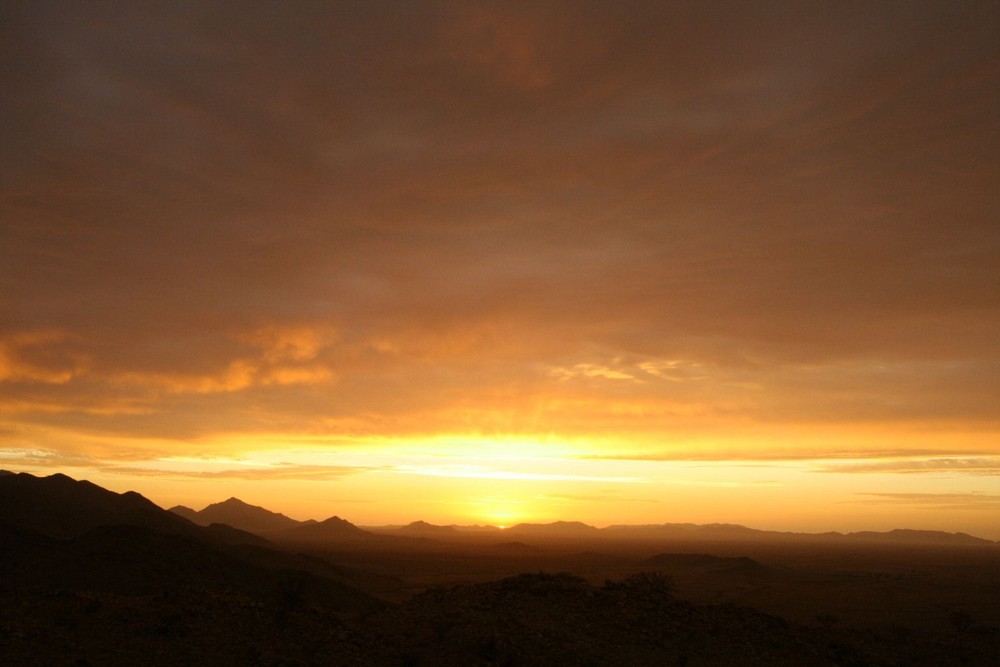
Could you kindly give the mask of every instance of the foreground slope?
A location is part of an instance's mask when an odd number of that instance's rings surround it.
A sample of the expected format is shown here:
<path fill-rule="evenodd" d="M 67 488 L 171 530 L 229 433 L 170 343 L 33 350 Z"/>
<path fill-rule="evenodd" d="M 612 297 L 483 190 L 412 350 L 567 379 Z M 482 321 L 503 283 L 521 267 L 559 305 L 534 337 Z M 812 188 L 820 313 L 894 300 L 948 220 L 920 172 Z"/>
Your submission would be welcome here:
<path fill-rule="evenodd" d="M 749 608 L 730 605 L 697 605 L 674 598 L 669 580 L 650 573 L 641 573 L 598 587 L 570 574 L 524 574 L 493 582 L 436 588 L 376 615 L 366 634 L 372 664 L 454 665 L 494 664 L 517 665 L 598 665 L 779 666 L 968 665 L 993 665 L 998 644 L 996 637 L 973 647 L 953 640 L 939 641 L 916 637 L 884 637 L 853 633 L 835 634 L 824 629 L 801 626 Z"/>

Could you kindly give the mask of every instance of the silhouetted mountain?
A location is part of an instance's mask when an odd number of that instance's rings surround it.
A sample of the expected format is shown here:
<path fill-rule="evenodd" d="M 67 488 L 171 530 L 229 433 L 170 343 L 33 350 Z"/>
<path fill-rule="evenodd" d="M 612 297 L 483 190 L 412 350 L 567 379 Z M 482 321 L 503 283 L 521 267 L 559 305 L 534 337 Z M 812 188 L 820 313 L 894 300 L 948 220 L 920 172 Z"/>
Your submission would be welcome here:
<path fill-rule="evenodd" d="M 135 493 L 116 494 L 91 483 L 59 475 L 43 478 L 22 474 L 0 476 L 0 534 L 5 548 L 0 551 L 0 562 L 11 581 L 63 587 L 129 591 L 140 585 L 167 590 L 177 586 L 228 587 L 270 580 L 262 572 L 294 572 L 302 569 L 307 576 L 333 580 L 347 598 L 372 601 L 372 597 L 346 584 L 352 575 L 315 561 L 273 550 L 273 544 L 261 537 L 222 523 L 201 527 L 159 507 Z M 359 579 L 370 578 L 364 573 L 357 573 Z"/>
<path fill-rule="evenodd" d="M 604 536 L 622 539 L 683 541 L 687 540 L 740 541 L 751 542 L 756 541 L 773 542 L 777 541 L 849 543 L 854 542 L 882 542 L 904 544 L 947 545 L 958 546 L 965 545 L 996 546 L 995 542 L 961 533 L 949 533 L 938 531 L 899 529 L 883 532 L 867 531 L 843 534 L 838 532 L 804 533 L 760 530 L 733 524 L 706 524 L 668 523 L 648 525 L 614 525 L 600 530 Z"/>
<path fill-rule="evenodd" d="M 503 530 L 497 526 L 491 525 L 484 525 L 476 524 L 474 525 L 451 525 L 454 529 L 461 532 L 478 533 L 495 533 Z"/>
<path fill-rule="evenodd" d="M 276 513 L 259 506 L 254 506 L 233 497 L 225 501 L 209 505 L 200 511 L 195 511 L 183 506 L 174 507 L 169 510 L 200 525 L 207 526 L 213 523 L 225 524 L 246 531 L 258 534 L 266 534 L 289 529 L 301 525 L 301 523 L 282 514 Z"/>
<path fill-rule="evenodd" d="M 598 532 L 597 528 L 578 521 L 558 521 L 553 523 L 543 524 L 521 523 L 508 528 L 505 532 L 513 534 L 528 535 L 536 537 L 551 537 L 556 538 L 580 536 L 581 535 L 592 536 Z"/>
<path fill-rule="evenodd" d="M 610 537 L 630 539 L 671 539 L 680 540 L 689 539 L 742 540 L 781 535 L 783 533 L 772 533 L 768 531 L 762 531 L 735 524 L 713 524 L 668 523 L 664 524 L 630 525 L 613 525 L 601 530 L 604 535 Z"/>
<path fill-rule="evenodd" d="M 101 526 L 127 525 L 142 526 L 163 532 L 194 537 L 202 536 L 203 532 L 189 521 L 175 514 L 167 512 L 139 494 L 131 491 L 120 494 L 106 490 L 87 481 L 76 481 L 61 473 L 41 478 L 25 473 L 0 476 L 0 522 L 36 533 L 58 538 L 76 537 Z"/>
<path fill-rule="evenodd" d="M 454 526 L 446 526 L 434 525 L 421 520 L 418 520 L 397 529 L 397 534 L 415 537 L 440 538 L 444 538 L 455 537 L 459 532 Z"/>
<path fill-rule="evenodd" d="M 253 533 L 233 527 L 227 524 L 214 523 L 204 528 L 205 532 L 219 543 L 230 545 L 250 545 L 264 547 L 274 547 L 275 545 L 267 539 Z"/>
<path fill-rule="evenodd" d="M 178 515 L 194 523 L 201 525 L 197 511 L 191 508 L 181 505 L 177 505 L 167 510 Z"/>
<path fill-rule="evenodd" d="M 79 537 L 42 546 L 21 544 L 22 557 L 4 563 L 7 572 L 16 571 L 19 585 L 133 595 L 159 594 L 181 588 L 205 591 L 237 591 L 256 596 L 277 595 L 288 580 L 300 581 L 304 590 L 327 606 L 345 611 L 373 610 L 381 604 L 370 595 L 337 581 L 287 567 L 295 558 L 275 551 L 275 562 L 261 565 L 257 552 L 236 551 L 180 535 L 163 533 L 146 527 L 118 525 L 98 527 Z"/>
<path fill-rule="evenodd" d="M 311 542 L 347 540 L 369 537 L 373 537 L 372 533 L 368 532 L 341 518 L 335 516 L 320 522 L 302 524 L 274 535 L 274 539 L 290 541 L 307 541 Z"/>
<path fill-rule="evenodd" d="M 997 544 L 992 541 L 972 536 L 961 532 L 951 533 L 939 531 L 904 529 L 896 529 L 886 532 L 863 531 L 848 533 L 842 537 L 851 540 L 882 541 L 888 542 L 931 545 L 935 544 L 946 545 L 986 545 Z"/>
<path fill-rule="evenodd" d="M 727 525 L 670 525 L 635 527 L 655 537 L 693 535 L 686 548 L 709 536 L 746 535 L 738 544 L 759 549 L 772 538 L 803 540 L 806 550 L 778 541 L 769 554 L 792 553 L 794 562 L 821 552 L 839 569 L 842 555 L 863 551 L 861 571 L 803 571 L 779 562 L 767 567 L 752 558 L 665 552 L 649 558 L 654 541 L 629 543 L 628 530 L 597 529 L 582 523 L 528 524 L 511 530 L 519 541 L 496 544 L 488 532 L 457 543 L 402 536 L 373 535 L 338 517 L 300 525 L 280 534 L 305 532 L 300 551 L 315 550 L 315 556 L 269 549 L 266 540 L 223 523 L 201 528 L 135 494 L 118 494 L 65 477 L 0 474 L 0 641 L 4 664 L 539 664 L 842 665 L 897 664 L 947 666 L 994 665 L 1000 641 L 992 597 L 998 566 L 993 549 L 885 548 L 879 540 L 918 545 L 942 538 L 976 546 L 992 543 L 967 536 L 930 531 L 813 535 L 774 533 Z M 866 616 L 875 599 L 902 610 L 915 605 L 920 632 L 885 624 L 896 616 Z M 530 574 L 484 583 L 456 583 L 508 575 L 512 567 L 540 571 L 554 561 L 566 563 L 577 575 Z M 899 562 L 930 567 L 949 562 L 940 581 L 924 571 L 900 575 Z M 890 553 L 887 572 L 871 568 L 870 554 Z M 649 571 L 597 587 L 587 583 L 632 573 L 638 567 Z M 753 605 L 794 619 L 803 626 L 734 603 Z M 450 528 L 418 522 L 410 526 L 419 532 Z M 111 522 L 84 530 L 68 522 Z M 603 549 L 619 537 L 625 550 Z M 675 590 L 700 598 L 687 601 L 676 598 Z M 390 605 L 372 595 L 373 591 L 399 602 Z M 371 562 L 379 573 L 364 572 Z M 948 597 L 934 598 L 945 587 Z"/>

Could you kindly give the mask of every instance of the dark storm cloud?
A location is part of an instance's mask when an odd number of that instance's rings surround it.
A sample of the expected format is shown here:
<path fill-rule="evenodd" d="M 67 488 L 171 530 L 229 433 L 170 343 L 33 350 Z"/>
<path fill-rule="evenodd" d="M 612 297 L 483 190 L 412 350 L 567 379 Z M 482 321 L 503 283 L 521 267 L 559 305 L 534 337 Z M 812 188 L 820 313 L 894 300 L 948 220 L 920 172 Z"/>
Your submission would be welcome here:
<path fill-rule="evenodd" d="M 7 4 L 0 11 L 4 96 L 0 166 L 0 376 L 4 406 L 29 424 L 174 437 L 241 429 L 477 429 L 498 410 L 500 430 L 620 431 L 619 408 L 595 411 L 595 401 L 641 404 L 646 421 L 629 418 L 630 429 L 654 431 L 676 426 L 679 412 L 710 420 L 736 414 L 780 422 L 895 420 L 996 421 L 1000 217 L 998 10 L 991 3 L 768 3 L 134 3 L 36 3 Z"/>

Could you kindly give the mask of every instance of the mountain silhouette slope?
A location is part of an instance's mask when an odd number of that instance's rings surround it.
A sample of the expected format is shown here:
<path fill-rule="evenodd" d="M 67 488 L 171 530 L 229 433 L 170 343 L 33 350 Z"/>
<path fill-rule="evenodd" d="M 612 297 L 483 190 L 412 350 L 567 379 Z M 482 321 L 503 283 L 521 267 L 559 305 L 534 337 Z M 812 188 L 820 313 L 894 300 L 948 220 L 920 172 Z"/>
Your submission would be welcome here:
<path fill-rule="evenodd" d="M 505 533 L 545 537 L 563 537 L 592 536 L 598 533 L 599 529 L 587 524 L 577 521 L 558 521 L 545 524 L 523 523 L 517 524 L 506 529 Z"/>
<path fill-rule="evenodd" d="M 212 504 L 199 511 L 183 506 L 174 506 L 169 510 L 199 525 L 207 526 L 214 523 L 225 524 L 246 531 L 258 534 L 265 534 L 289 529 L 301 525 L 301 523 L 282 514 L 270 511 L 262 507 L 248 504 L 232 496 L 226 501 Z"/>
<path fill-rule="evenodd" d="M 218 592 L 237 591 L 249 596 L 276 595 L 289 586 L 306 591 L 295 595 L 320 599 L 325 607 L 342 611 L 369 611 L 383 605 L 379 599 L 353 586 L 350 580 L 368 581 L 386 588 L 392 584 L 386 577 L 376 578 L 305 557 L 274 550 L 267 540 L 221 523 L 202 527 L 161 508 L 136 493 L 117 494 L 93 484 L 61 475 L 39 478 L 23 473 L 0 476 L 0 535 L 4 548 L 0 550 L 0 565 L 9 584 L 18 588 L 28 586 L 142 595 L 184 588 Z"/>
<path fill-rule="evenodd" d="M 950 533 L 942 531 L 906 529 L 896 529 L 884 532 L 866 531 L 847 533 L 842 536 L 847 540 L 860 541 L 878 541 L 930 545 L 939 544 L 980 546 L 984 545 L 997 544 L 993 541 L 973 536 L 960 532 Z"/>
<path fill-rule="evenodd" d="M 444 526 L 431 524 L 421 520 L 417 520 L 395 530 L 398 534 L 416 537 L 441 538 L 447 538 L 459 536 L 459 530 L 452 526 Z"/>
<path fill-rule="evenodd" d="M 337 516 L 333 516 L 321 522 L 304 523 L 274 535 L 275 539 L 281 541 L 296 541 L 309 542 L 347 540 L 353 540 L 374 537 L 374 534 L 357 527 L 352 523 Z"/>
<path fill-rule="evenodd" d="M 59 473 L 46 477 L 38 477 L 25 473 L 0 476 L 0 522 L 32 532 L 63 539 L 80 536 L 100 526 L 142 526 L 162 532 L 193 537 L 204 537 L 205 533 L 186 519 L 164 510 L 139 494 L 131 491 L 120 494 L 107 490 L 88 481 L 78 481 Z"/>
<path fill-rule="evenodd" d="M 811 533 L 759 530 L 736 524 L 709 524 L 667 523 L 665 524 L 613 525 L 599 530 L 600 536 L 620 539 L 685 541 L 689 540 L 712 541 L 774 542 L 789 541 L 808 543 L 838 543 L 845 544 L 865 542 L 887 542 L 891 543 L 954 546 L 991 546 L 999 543 L 961 533 L 949 533 L 944 531 L 899 529 L 881 532 L 867 531 L 848 533 L 833 532 Z"/>

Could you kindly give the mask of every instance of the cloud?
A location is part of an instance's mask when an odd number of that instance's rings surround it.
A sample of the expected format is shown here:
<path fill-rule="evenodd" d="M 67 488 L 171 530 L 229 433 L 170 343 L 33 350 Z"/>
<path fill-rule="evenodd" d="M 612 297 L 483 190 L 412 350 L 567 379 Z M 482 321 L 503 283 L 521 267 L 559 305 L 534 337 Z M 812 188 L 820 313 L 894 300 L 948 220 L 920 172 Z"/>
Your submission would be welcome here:
<path fill-rule="evenodd" d="M 533 472 L 495 469 L 478 466 L 470 466 L 453 465 L 449 466 L 397 466 L 392 471 L 403 474 L 436 477 L 475 479 L 486 479 L 545 482 L 560 481 L 597 482 L 624 484 L 649 483 L 645 479 L 627 476 L 582 475 L 544 472 Z"/>
<path fill-rule="evenodd" d="M 0 383 L 23 383 L 65 384 L 84 372 L 88 365 L 89 360 L 74 342 L 72 335 L 64 330 L 24 330 L 15 334 L 0 335 Z"/>
<path fill-rule="evenodd" d="M 1000 458 L 994 457 L 969 456 L 965 457 L 946 456 L 934 458 L 909 458 L 905 459 L 873 460 L 826 465 L 819 468 L 818 472 L 856 474 L 877 473 L 918 474 L 925 473 L 959 473 L 986 476 L 1000 476 Z"/>
<path fill-rule="evenodd" d="M 852 502 L 875 505 L 904 505 L 939 510 L 972 510 L 995 511 L 1000 509 L 1000 495 L 981 493 L 861 493 L 866 498 Z"/>
<path fill-rule="evenodd" d="M 93 6 L 39 2 L 5 8 L 0 34 L 6 97 L 0 123 L 10 130 L 0 153 L 0 373 L 5 417 L 0 425 L 45 425 L 75 432 L 183 439 L 278 428 L 395 434 L 473 430 L 629 436 L 738 433 L 749 425 L 944 427 L 996 432 L 996 378 L 1000 374 L 996 154 L 983 148 L 1000 119 L 1000 69 L 995 58 L 996 8 L 987 5 L 830 7 L 608 3 L 567 8 L 551 3 L 510 6 L 362 3 L 180 7 L 147 3 Z"/>
<path fill-rule="evenodd" d="M 869 448 L 835 450 L 822 448 L 804 448 L 796 450 L 757 447 L 751 450 L 742 451 L 738 449 L 694 450 L 681 448 L 673 450 L 622 454 L 588 454 L 581 457 L 588 459 L 638 461 L 701 461 L 712 462 L 723 461 L 728 464 L 753 466 L 785 462 L 815 464 L 818 472 L 916 472 L 954 469 L 959 470 L 989 470 L 1000 464 L 1000 460 L 990 457 L 983 457 L 977 450 L 942 450 L 920 449 L 880 450 Z M 835 460 L 846 460 L 846 463 L 827 463 Z"/>
<path fill-rule="evenodd" d="M 4 448 L 0 450 L 0 465 L 9 466 L 24 466 L 63 469 L 69 467 L 92 467 L 100 462 L 93 457 L 83 454 L 40 449 Z"/>
<path fill-rule="evenodd" d="M 135 477 L 152 477 L 212 479 L 332 481 L 347 476 L 383 469 L 376 466 L 364 466 L 313 465 L 294 463 L 256 463 L 243 460 L 193 459 L 184 460 L 151 451 L 129 451 L 120 449 L 100 455 L 70 453 L 53 450 L 18 448 L 0 449 L 0 466 L 55 469 L 84 468 L 102 472 Z"/>
<path fill-rule="evenodd" d="M 333 481 L 347 476 L 368 472 L 377 468 L 358 466 L 319 466 L 289 464 L 263 467 L 247 467 L 218 470 L 200 470 L 122 466 L 118 465 L 101 467 L 102 471 L 133 476 L 208 479 L 234 479 L 264 481 L 293 480 L 308 481 Z"/>
<path fill-rule="evenodd" d="M 606 504 L 623 502 L 632 503 L 659 504 L 665 502 L 655 498 L 644 498 L 622 497 L 615 492 L 610 491 L 602 494 L 546 494 L 537 496 L 538 500 L 547 502 L 552 501 L 569 504 L 582 502 Z"/>
<path fill-rule="evenodd" d="M 622 371 L 607 367 L 593 364 L 581 363 L 568 368 L 555 368 L 550 371 L 551 376 L 564 380 L 577 377 L 592 378 L 601 378 L 609 380 L 636 380 L 635 376 Z"/>

